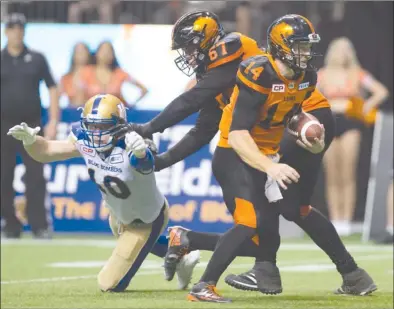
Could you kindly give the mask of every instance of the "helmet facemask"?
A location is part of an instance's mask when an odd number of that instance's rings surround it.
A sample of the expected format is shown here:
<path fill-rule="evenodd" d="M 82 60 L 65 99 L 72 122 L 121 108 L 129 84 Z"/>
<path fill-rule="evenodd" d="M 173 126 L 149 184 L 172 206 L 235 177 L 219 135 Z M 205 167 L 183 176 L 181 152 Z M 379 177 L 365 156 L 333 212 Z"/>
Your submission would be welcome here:
<path fill-rule="evenodd" d="M 115 116 L 110 119 L 104 119 L 97 117 L 93 117 L 97 115 L 89 115 L 86 117 L 81 117 L 81 126 L 86 136 L 83 140 L 85 145 L 91 148 L 95 149 L 99 152 L 103 152 L 107 151 L 113 147 L 114 143 L 114 139 L 112 134 L 116 128 L 118 120 Z"/>
<path fill-rule="evenodd" d="M 190 40 L 184 43 L 176 49 L 179 55 L 174 61 L 177 66 L 183 73 L 189 77 L 193 75 L 196 71 L 199 66 L 204 63 L 205 56 L 204 51 L 200 46 L 200 44 L 204 39 L 202 34 L 198 34 L 196 32 L 195 37 Z"/>
<path fill-rule="evenodd" d="M 190 77 L 195 73 L 197 69 L 203 62 L 205 55 L 199 45 L 200 39 L 196 36 L 191 42 L 180 48 L 177 51 L 179 55 L 174 61 L 178 68 L 186 75 Z"/>
<path fill-rule="evenodd" d="M 174 26 L 172 34 L 172 50 L 177 50 L 179 55 L 174 61 L 177 66 L 182 72 L 188 76 L 201 72 L 203 69 L 207 59 L 207 54 L 209 50 L 224 34 L 223 28 L 215 14 L 205 11 L 199 11 L 186 14 L 179 19 Z"/>
<path fill-rule="evenodd" d="M 283 39 L 287 44 L 291 52 L 287 52 L 283 50 L 278 50 L 279 54 L 281 54 L 281 59 L 291 68 L 296 72 L 307 71 L 315 71 L 316 69 L 313 63 L 317 56 L 323 56 L 320 54 L 315 52 L 315 46 L 320 42 L 320 38 L 318 34 L 313 33 L 309 34 L 307 38 L 302 37 L 298 38 L 291 37 L 286 39 Z"/>

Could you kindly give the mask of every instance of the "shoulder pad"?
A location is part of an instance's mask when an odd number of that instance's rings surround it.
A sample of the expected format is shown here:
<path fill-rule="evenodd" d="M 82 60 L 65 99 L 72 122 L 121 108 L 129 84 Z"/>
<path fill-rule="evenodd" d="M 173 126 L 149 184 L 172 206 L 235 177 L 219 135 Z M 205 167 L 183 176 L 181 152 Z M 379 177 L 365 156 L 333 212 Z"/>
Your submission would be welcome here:
<path fill-rule="evenodd" d="M 209 70 L 229 62 L 233 61 L 242 57 L 243 53 L 241 38 L 238 33 L 230 33 L 217 42 L 215 45 L 211 47 L 208 53 L 207 58 L 208 56 L 207 69 Z"/>
<path fill-rule="evenodd" d="M 260 92 L 264 94 L 268 94 L 271 90 L 272 82 L 273 78 L 276 74 L 272 67 L 271 63 L 267 57 L 263 55 L 256 55 L 258 56 L 251 57 L 241 62 L 237 75 L 237 84 L 243 84 L 256 91 Z"/>

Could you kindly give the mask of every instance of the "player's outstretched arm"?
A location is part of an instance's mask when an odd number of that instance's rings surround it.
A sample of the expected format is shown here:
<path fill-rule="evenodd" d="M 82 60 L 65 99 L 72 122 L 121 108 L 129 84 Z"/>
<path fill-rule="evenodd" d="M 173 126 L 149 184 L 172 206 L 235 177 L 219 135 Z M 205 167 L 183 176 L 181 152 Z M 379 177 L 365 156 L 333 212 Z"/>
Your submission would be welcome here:
<path fill-rule="evenodd" d="M 46 163 L 51 162 L 65 160 L 71 158 L 78 157 L 80 154 L 73 142 L 69 140 L 59 141 L 52 140 L 48 140 L 42 137 L 37 135 L 41 128 L 39 127 L 33 128 L 29 127 L 26 123 L 22 123 L 19 125 L 17 125 L 11 128 L 7 134 L 12 136 L 16 139 L 22 141 L 25 149 L 30 156 L 35 160 L 42 163 Z"/>
<path fill-rule="evenodd" d="M 218 131 L 218 126 L 221 118 L 222 112 L 217 105 L 212 104 L 201 109 L 195 126 L 177 143 L 167 151 L 156 156 L 155 157 L 155 171 L 159 171 L 173 165 L 178 162 L 186 158 L 197 151 L 202 147 L 210 142 Z"/>
<path fill-rule="evenodd" d="M 145 137 L 157 132 L 161 132 L 185 119 L 189 116 L 197 112 L 207 104 L 211 103 L 214 97 L 232 87 L 235 80 L 235 73 L 238 66 L 238 62 L 234 61 L 213 69 L 206 73 L 202 79 L 192 88 L 179 96 L 170 103 L 162 112 L 149 122 L 143 126 L 141 133 Z"/>

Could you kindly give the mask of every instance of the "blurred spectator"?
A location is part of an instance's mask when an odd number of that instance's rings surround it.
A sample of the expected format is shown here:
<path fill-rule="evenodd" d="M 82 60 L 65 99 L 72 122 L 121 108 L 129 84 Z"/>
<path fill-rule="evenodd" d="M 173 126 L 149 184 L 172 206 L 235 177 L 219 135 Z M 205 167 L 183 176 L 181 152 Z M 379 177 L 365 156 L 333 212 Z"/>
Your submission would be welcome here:
<path fill-rule="evenodd" d="M 355 206 L 356 188 L 356 170 L 361 134 L 361 129 L 364 124 L 373 122 L 376 107 L 384 101 L 388 95 L 386 88 L 370 74 L 360 66 L 352 43 L 345 36 L 332 41 L 329 46 L 325 58 L 325 65 L 319 72 L 318 86 L 330 103 L 336 119 L 336 136 L 324 158 L 327 189 L 327 200 L 330 217 L 341 236 L 351 234 L 351 223 Z M 366 90 L 371 96 L 364 101 L 362 97 Z"/>
<path fill-rule="evenodd" d="M 84 95 L 84 100 L 99 93 L 108 93 L 119 97 L 126 105 L 126 102 L 122 95 L 121 90 L 123 84 L 127 82 L 139 88 L 141 92 L 140 97 L 134 102 L 128 102 L 128 104 L 133 105 L 142 99 L 146 95 L 148 91 L 146 87 L 119 67 L 113 46 L 110 42 L 104 40 L 98 47 L 94 57 L 94 65 L 90 65 L 84 68 L 81 73 L 81 79 L 82 89 L 78 89 L 77 94 L 78 98 Z"/>
<path fill-rule="evenodd" d="M 153 18 L 153 22 L 157 24 L 172 24 L 182 15 L 184 7 L 186 6 L 186 3 L 178 0 L 173 0 L 168 2 L 163 6 L 159 8 L 154 12 L 152 12 Z"/>
<path fill-rule="evenodd" d="M 103 1 L 91 0 L 83 0 L 71 4 L 69 7 L 68 18 L 68 23 L 80 23 L 86 20 L 91 23 L 95 18 L 88 18 L 84 20 L 84 15 L 86 14 L 90 15 L 96 13 L 98 14 L 98 18 L 100 23 L 114 23 L 114 6 L 120 1 L 116 0 L 107 0 Z"/>
<path fill-rule="evenodd" d="M 26 188 L 25 194 L 27 201 L 27 217 L 34 236 L 38 238 L 46 238 L 50 236 L 45 206 L 46 184 L 43 173 L 43 165 L 31 159 L 24 149 L 22 144 L 7 135 L 8 129 L 17 124 L 24 122 L 28 123 L 31 127 L 41 126 L 41 106 L 39 90 L 40 81 L 44 80 L 49 90 L 50 100 L 49 121 L 44 131 L 47 138 L 54 139 L 56 135 L 56 128 L 59 117 L 58 92 L 45 58 L 42 54 L 29 49 L 24 43 L 25 25 L 26 21 L 24 15 L 15 13 L 11 15 L 7 21 L 5 33 L 8 40 L 6 47 L 1 52 L 1 189 L 1 215 L 5 222 L 4 233 L 6 237 L 20 238 L 22 230 L 22 225 L 15 215 L 13 181 L 17 153 L 21 155 L 26 168 L 25 184 Z"/>
<path fill-rule="evenodd" d="M 80 42 L 75 45 L 72 54 L 70 69 L 68 73 L 63 76 L 60 81 L 60 93 L 67 95 L 69 102 L 69 107 L 77 107 L 81 106 L 85 103 L 85 99 L 83 91 L 77 91 L 77 89 L 82 87 L 81 77 L 81 73 L 84 67 L 92 64 L 93 58 L 91 54 L 88 46 L 84 43 Z"/>
<path fill-rule="evenodd" d="M 251 5 L 249 1 L 243 1 L 236 9 L 236 31 L 248 36 L 251 34 L 252 11 Z"/>

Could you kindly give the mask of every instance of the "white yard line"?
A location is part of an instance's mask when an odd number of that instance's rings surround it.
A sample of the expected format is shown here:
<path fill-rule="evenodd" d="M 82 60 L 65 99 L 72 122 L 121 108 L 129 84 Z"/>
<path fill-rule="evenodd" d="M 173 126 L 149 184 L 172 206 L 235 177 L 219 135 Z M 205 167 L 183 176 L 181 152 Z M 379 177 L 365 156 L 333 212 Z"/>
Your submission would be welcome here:
<path fill-rule="evenodd" d="M 17 280 L 5 281 L 1 281 L 2 286 L 3 285 L 8 284 L 14 284 L 33 283 L 41 283 L 50 282 L 67 281 L 78 280 L 87 279 L 91 279 L 97 277 L 97 275 L 89 275 L 87 276 L 82 276 L 64 277 L 44 278 L 33 279 L 25 280 Z"/>
<path fill-rule="evenodd" d="M 20 245 L 43 246 L 89 246 L 105 248 L 113 248 L 115 245 L 115 240 L 106 240 L 72 239 L 60 239 L 46 240 L 24 239 L 13 240 L 11 239 L 1 239 L 1 246 Z M 393 252 L 393 246 L 370 245 L 366 245 L 350 244 L 346 246 L 349 251 L 354 252 Z M 308 244 L 296 243 L 286 243 L 286 242 L 280 245 L 280 250 L 289 251 L 297 251 L 301 250 L 306 251 L 318 251 L 322 250 L 312 243 Z"/>
<path fill-rule="evenodd" d="M 23 280 L 21 280 L 1 281 L 1 285 L 14 284 L 38 283 L 56 282 L 63 281 L 69 281 L 87 279 L 92 279 L 97 278 L 97 275 L 87 275 L 85 276 L 80 276 L 60 277 L 46 278 L 42 278 Z M 164 271 L 160 271 L 156 270 L 154 271 L 142 271 L 137 273 L 138 276 L 141 276 L 161 274 Z"/>
<path fill-rule="evenodd" d="M 329 271 L 335 269 L 335 265 L 331 264 L 315 264 L 319 262 L 318 260 L 312 260 L 310 261 L 303 261 L 303 264 L 296 264 L 280 263 L 280 268 L 282 272 L 318 272 Z M 17 284 L 38 283 L 56 282 L 65 281 L 69 281 L 87 279 L 93 279 L 97 277 L 97 275 L 87 275 L 85 276 L 62 277 L 46 278 L 41 278 L 24 280 L 20 280 L 2 281 L 1 285 Z M 142 276 L 162 274 L 163 272 L 160 268 L 161 268 L 160 264 L 156 261 L 147 260 L 148 264 L 150 270 L 143 270 L 137 273 L 137 276 Z M 392 259 L 392 255 L 371 255 L 357 258 L 357 261 L 370 261 L 377 260 Z M 229 267 L 229 269 L 247 269 L 253 265 L 251 264 L 234 264 Z M 197 265 L 198 268 L 204 268 L 207 264 L 206 262 L 202 262 Z M 157 263 L 157 270 L 153 268 Z M 93 261 L 91 262 L 97 263 L 97 261 Z M 89 261 L 85 261 L 86 264 Z"/>
<path fill-rule="evenodd" d="M 70 269 L 85 268 L 99 268 L 104 267 L 105 261 L 76 261 L 68 262 L 58 262 L 47 264 L 47 267 L 56 268 L 66 268 Z M 328 258 L 324 259 L 304 260 L 296 262 L 292 261 L 288 261 L 278 262 L 278 266 L 282 268 L 283 267 L 303 266 L 311 264 L 325 265 L 328 261 Z M 393 255 L 385 254 L 380 254 L 376 255 L 358 256 L 356 261 L 367 261 L 380 260 L 391 259 Z M 152 270 L 162 269 L 162 262 L 158 260 L 152 260 L 148 259 L 144 261 L 140 269 L 148 269 Z M 251 267 L 252 260 L 251 263 L 244 263 L 240 264 L 236 263 L 230 266 L 230 268 L 239 269 Z M 208 263 L 205 261 L 197 264 L 196 268 L 202 268 L 206 267 Z M 332 264 L 326 264 L 329 265 L 335 266 Z"/>

